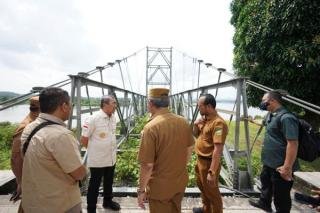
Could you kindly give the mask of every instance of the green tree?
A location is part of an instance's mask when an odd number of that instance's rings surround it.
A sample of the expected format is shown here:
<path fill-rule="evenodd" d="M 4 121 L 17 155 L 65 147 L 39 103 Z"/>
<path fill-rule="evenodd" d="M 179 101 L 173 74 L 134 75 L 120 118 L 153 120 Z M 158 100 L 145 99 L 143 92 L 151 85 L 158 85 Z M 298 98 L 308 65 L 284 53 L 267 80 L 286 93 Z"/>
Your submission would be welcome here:
<path fill-rule="evenodd" d="M 233 39 L 235 47 L 233 64 L 237 74 L 241 76 L 249 77 L 251 80 L 275 89 L 282 89 L 287 90 L 289 94 L 320 106 L 319 90 L 320 74 L 320 1 L 318 0 L 271 0 L 267 1 L 255 0 L 233 0 L 231 4 L 232 17 L 231 22 L 235 29 L 235 34 Z M 262 92 L 249 86 L 248 91 L 248 100 L 250 105 L 257 106 L 261 99 Z M 315 115 L 306 111 L 305 118 L 310 121 Z M 301 114 L 301 109 L 296 111 Z"/>
<path fill-rule="evenodd" d="M 10 169 L 10 158 L 12 139 L 13 135 L 17 125 L 14 125 L 9 122 L 0 122 L 0 169 Z"/>

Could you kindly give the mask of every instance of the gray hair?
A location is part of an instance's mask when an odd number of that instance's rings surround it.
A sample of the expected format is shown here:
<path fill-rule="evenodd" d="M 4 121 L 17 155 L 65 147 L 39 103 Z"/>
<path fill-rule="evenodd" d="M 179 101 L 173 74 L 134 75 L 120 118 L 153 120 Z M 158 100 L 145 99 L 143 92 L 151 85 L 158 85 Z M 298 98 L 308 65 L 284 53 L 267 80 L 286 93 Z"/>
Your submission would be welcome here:
<path fill-rule="evenodd" d="M 104 104 L 108 104 L 111 102 L 109 101 L 115 100 L 115 97 L 111 95 L 106 95 L 102 96 L 100 104 L 100 108 L 103 108 Z"/>

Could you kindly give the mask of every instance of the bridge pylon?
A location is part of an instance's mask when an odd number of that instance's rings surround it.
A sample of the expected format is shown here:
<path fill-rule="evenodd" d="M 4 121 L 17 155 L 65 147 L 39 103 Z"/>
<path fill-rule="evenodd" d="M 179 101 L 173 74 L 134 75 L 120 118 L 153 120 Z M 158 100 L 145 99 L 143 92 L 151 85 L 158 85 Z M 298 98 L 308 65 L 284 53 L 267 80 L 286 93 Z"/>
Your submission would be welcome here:
<path fill-rule="evenodd" d="M 146 50 L 146 94 L 148 94 L 148 90 L 153 87 L 164 87 L 170 89 L 170 93 L 172 90 L 172 47 L 168 48 L 163 48 L 147 47 Z"/>

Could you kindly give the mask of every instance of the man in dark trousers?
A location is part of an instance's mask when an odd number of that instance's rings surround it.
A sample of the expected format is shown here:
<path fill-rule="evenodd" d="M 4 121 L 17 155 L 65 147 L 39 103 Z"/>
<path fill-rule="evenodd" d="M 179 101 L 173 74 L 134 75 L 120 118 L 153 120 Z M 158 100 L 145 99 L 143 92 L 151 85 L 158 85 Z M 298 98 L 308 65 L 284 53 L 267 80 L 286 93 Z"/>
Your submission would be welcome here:
<path fill-rule="evenodd" d="M 285 213 L 289 213 L 291 208 L 291 200 L 290 193 L 293 183 L 293 172 L 298 169 L 297 153 L 298 147 L 298 119 L 293 114 L 289 113 L 282 105 L 282 91 L 271 91 L 264 94 L 260 105 L 260 109 L 270 111 L 264 121 L 266 128 L 264 141 L 262 149 L 261 158 L 263 165 L 262 171 L 260 177 L 262 186 L 261 187 L 261 194 L 259 200 L 250 199 L 249 202 L 251 205 L 264 210 L 268 212 L 272 212 L 271 204 L 273 196 L 274 200 L 274 204 L 277 212 Z"/>
<path fill-rule="evenodd" d="M 85 122 L 82 128 L 82 134 L 81 141 L 83 146 L 87 147 L 88 158 L 87 165 L 90 169 L 91 176 L 90 178 L 87 196 L 87 207 L 88 213 L 95 213 L 100 184 L 103 176 L 103 207 L 115 210 L 120 210 L 120 205 L 112 200 L 113 197 L 112 192 L 112 188 L 116 159 L 117 146 L 116 141 L 116 119 L 114 114 L 117 105 L 114 97 L 109 95 L 101 97 L 100 111 L 88 118 Z"/>

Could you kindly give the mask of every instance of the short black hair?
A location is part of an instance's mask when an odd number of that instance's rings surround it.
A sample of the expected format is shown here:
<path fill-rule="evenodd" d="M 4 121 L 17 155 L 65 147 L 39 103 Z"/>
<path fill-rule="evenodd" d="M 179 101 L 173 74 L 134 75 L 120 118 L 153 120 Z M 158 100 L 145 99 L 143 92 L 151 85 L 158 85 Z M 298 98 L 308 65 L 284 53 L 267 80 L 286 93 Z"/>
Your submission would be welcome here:
<path fill-rule="evenodd" d="M 48 87 L 46 88 L 40 92 L 39 98 L 40 106 L 40 111 L 43 113 L 53 113 L 58 107 L 64 103 L 68 103 L 70 100 L 70 98 L 68 92 L 60 88 L 56 87 Z"/>
<path fill-rule="evenodd" d="M 266 93 L 267 94 L 270 96 L 268 97 L 275 100 L 279 103 L 282 104 L 283 100 L 283 98 L 282 97 L 287 95 L 287 92 L 285 90 L 281 90 L 280 89 L 276 90 L 273 90 Z"/>
<path fill-rule="evenodd" d="M 201 93 L 200 97 L 205 97 L 204 101 L 204 105 L 211 105 L 215 110 L 216 106 L 216 102 L 215 98 L 212 94 L 206 93 L 202 94 Z"/>
<path fill-rule="evenodd" d="M 111 100 L 114 100 L 115 99 L 114 96 L 110 95 L 104 95 L 106 96 L 102 96 L 100 103 L 100 108 L 103 108 L 104 104 L 109 104 Z"/>

